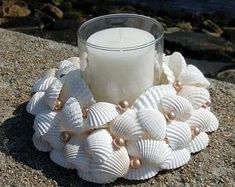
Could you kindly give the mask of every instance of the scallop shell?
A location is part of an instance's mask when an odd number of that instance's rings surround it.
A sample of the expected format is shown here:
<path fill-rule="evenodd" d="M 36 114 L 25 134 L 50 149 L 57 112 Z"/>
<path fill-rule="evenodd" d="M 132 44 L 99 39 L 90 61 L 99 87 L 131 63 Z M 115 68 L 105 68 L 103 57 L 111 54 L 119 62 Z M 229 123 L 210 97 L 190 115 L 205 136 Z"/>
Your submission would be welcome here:
<path fill-rule="evenodd" d="M 80 59 L 77 57 L 71 57 L 67 59 L 60 62 L 59 62 L 57 67 L 59 68 L 57 69 L 64 69 L 66 67 L 76 65 L 79 67 L 79 65 Z"/>
<path fill-rule="evenodd" d="M 215 115 L 211 112 L 209 113 L 208 114 L 208 118 L 211 120 L 208 120 L 209 126 L 208 124 L 208 128 L 204 131 L 208 132 L 211 132 L 217 130 L 219 126 L 219 122 Z"/>
<path fill-rule="evenodd" d="M 173 169 L 178 168 L 184 165 L 189 162 L 191 156 L 189 151 L 185 148 L 184 149 L 176 150 L 172 151 L 172 159 L 168 160 L 168 162 L 165 166 L 165 169 Z"/>
<path fill-rule="evenodd" d="M 91 92 L 84 80 L 82 79 L 80 70 L 76 70 L 78 71 L 73 71 L 69 73 L 65 79 L 65 81 L 63 89 L 64 93 L 67 97 L 75 97 L 79 102 L 81 106 L 81 108 L 89 107 L 95 103 L 94 97 Z"/>
<path fill-rule="evenodd" d="M 178 93 L 178 95 L 183 97 L 189 100 L 191 103 L 194 109 L 198 109 L 199 108 L 203 105 L 209 101 L 210 101 L 210 95 L 208 90 L 207 89 L 193 86 L 183 86 L 183 87 Z"/>
<path fill-rule="evenodd" d="M 33 143 L 37 150 L 44 152 L 48 152 L 52 149 L 51 148 L 48 142 L 45 141 L 40 138 L 42 137 L 38 137 L 34 134 L 32 138 Z"/>
<path fill-rule="evenodd" d="M 101 182 L 98 178 L 97 180 L 95 177 L 94 178 L 91 172 L 86 172 L 78 170 L 78 176 L 82 179 L 89 182 L 96 183 L 101 183 L 102 185 L 102 180 Z"/>
<path fill-rule="evenodd" d="M 169 59 L 169 63 L 168 64 L 169 68 L 173 71 L 175 77 L 179 77 L 180 74 L 186 70 L 186 63 L 184 58 L 181 53 L 177 52 L 175 52 L 171 55 L 170 55 Z"/>
<path fill-rule="evenodd" d="M 50 68 L 52 69 L 49 69 L 43 72 L 42 77 L 55 77 L 56 69 L 54 68 Z"/>
<path fill-rule="evenodd" d="M 153 138 L 158 140 L 162 140 L 165 138 L 166 134 L 166 122 L 165 118 L 163 114 L 157 110 L 149 109 L 145 109 L 147 110 L 141 110 L 138 112 L 137 113 L 137 118 L 138 122 L 142 128 L 146 130 L 151 136 Z"/>
<path fill-rule="evenodd" d="M 105 126 L 108 122 L 112 121 L 115 117 L 117 117 L 119 113 L 118 114 L 117 106 L 113 104 L 104 102 L 100 102 L 91 106 L 89 109 L 88 115 L 86 121 L 86 128 L 89 129 L 99 128 Z"/>
<path fill-rule="evenodd" d="M 125 140 L 136 140 L 142 138 L 144 132 L 140 125 L 136 123 L 136 116 L 135 111 L 131 110 L 127 110 L 127 111 L 120 115 L 111 122 L 110 128 L 110 132 L 116 137 L 120 137 L 124 139 Z"/>
<path fill-rule="evenodd" d="M 161 84 L 166 84 L 175 82 L 175 78 L 176 79 L 172 70 L 169 68 L 168 63 L 169 62 L 164 62 L 163 60 L 162 66 L 163 72 L 161 76 Z"/>
<path fill-rule="evenodd" d="M 68 62 L 72 65 L 66 66 L 62 69 L 59 69 L 56 73 L 56 77 L 58 78 L 62 78 L 62 79 L 66 76 L 71 72 L 75 71 L 79 69 L 79 66 L 71 62 Z"/>
<path fill-rule="evenodd" d="M 83 148 L 84 144 L 84 142 L 80 139 L 75 138 L 71 138 L 69 142 L 68 141 L 64 148 L 64 153 L 67 161 L 73 164 L 75 168 L 83 172 L 88 172 L 90 168 L 89 169 L 90 165 L 91 159 L 88 153 L 85 152 Z"/>
<path fill-rule="evenodd" d="M 67 60 L 71 62 L 76 63 L 79 65 L 80 59 L 79 57 L 71 57 L 67 59 Z"/>
<path fill-rule="evenodd" d="M 162 163 L 163 165 L 166 159 L 167 160 L 170 156 L 171 158 L 171 150 L 165 141 L 159 141 L 151 139 L 142 139 L 138 141 L 127 146 L 127 150 L 129 155 L 135 158 L 139 158 L 141 160 L 142 164 L 143 165 L 148 164 L 157 168 L 161 167 Z"/>
<path fill-rule="evenodd" d="M 63 84 L 60 80 L 56 79 L 47 90 L 45 93 L 45 101 L 52 110 L 54 109 L 56 102 L 60 95 L 61 90 L 63 86 Z"/>
<path fill-rule="evenodd" d="M 127 151 L 125 147 L 122 147 L 118 150 L 114 151 L 106 161 L 100 164 L 93 164 L 91 169 L 93 177 L 94 176 L 98 181 L 99 179 L 99 183 L 108 183 L 112 182 L 117 179 L 117 178 L 122 177 L 128 172 L 130 162 L 129 157 Z"/>
<path fill-rule="evenodd" d="M 36 81 L 36 82 L 32 88 L 31 92 L 33 93 L 36 92 L 45 91 L 49 88 L 53 81 L 57 80 L 56 79 L 55 77 L 50 76 L 48 77 L 44 77 Z"/>
<path fill-rule="evenodd" d="M 166 135 L 167 141 L 168 141 L 170 146 L 173 150 L 185 148 L 190 144 L 192 135 L 190 127 L 186 124 L 187 123 L 173 121 L 172 123 L 167 126 L 167 137 Z"/>
<path fill-rule="evenodd" d="M 35 119 L 33 129 L 34 127 L 35 133 L 37 137 L 42 136 L 48 132 L 50 128 L 59 124 L 60 118 L 58 118 L 57 113 L 49 110 L 45 110 L 38 114 Z"/>
<path fill-rule="evenodd" d="M 113 148 L 112 143 L 113 140 L 112 137 L 106 129 L 100 129 L 102 130 L 97 130 L 87 137 L 86 141 L 87 145 L 87 150 L 91 155 L 93 159 L 94 162 L 101 163 L 105 161 L 110 157 L 113 152 Z"/>
<path fill-rule="evenodd" d="M 162 98 L 159 104 L 159 109 L 162 113 L 166 114 L 172 112 L 175 114 L 175 120 L 184 121 L 188 119 L 190 117 L 193 110 L 193 108 L 190 102 L 186 99 L 180 96 L 174 95 L 170 96 L 166 96 Z"/>
<path fill-rule="evenodd" d="M 59 165 L 68 169 L 72 169 L 74 168 L 71 163 L 67 162 L 64 155 L 62 150 L 52 150 L 50 153 L 50 157 L 52 161 L 58 165 Z"/>
<path fill-rule="evenodd" d="M 28 103 L 26 107 L 27 112 L 31 114 L 36 115 L 42 111 L 49 109 L 49 108 L 45 102 L 44 100 L 45 92 L 38 92 L 34 94 Z"/>
<path fill-rule="evenodd" d="M 206 148 L 209 142 L 209 138 L 208 135 L 204 132 L 202 132 L 192 140 L 189 146 L 189 148 L 188 148 L 191 153 L 195 153 L 201 151 L 201 150 Z"/>
<path fill-rule="evenodd" d="M 166 95 L 172 95 L 176 94 L 176 92 L 172 85 L 161 85 L 159 86 L 154 86 L 148 89 L 135 101 L 133 105 L 133 109 L 137 111 L 141 109 L 158 109 L 158 105 L 160 101 L 161 98 Z"/>
<path fill-rule="evenodd" d="M 178 80 L 178 81 L 182 82 L 183 85 L 188 85 L 200 87 L 206 88 L 207 87 L 210 85 L 209 81 L 205 78 L 201 71 L 196 67 L 192 65 L 188 65 L 186 71 L 182 72 L 179 77 Z"/>
<path fill-rule="evenodd" d="M 83 118 L 82 113 L 79 102 L 74 98 L 72 97 L 68 99 L 64 105 L 62 112 L 64 120 L 64 125 L 67 130 L 70 130 L 74 132 L 79 133 L 82 131 L 83 127 Z"/>

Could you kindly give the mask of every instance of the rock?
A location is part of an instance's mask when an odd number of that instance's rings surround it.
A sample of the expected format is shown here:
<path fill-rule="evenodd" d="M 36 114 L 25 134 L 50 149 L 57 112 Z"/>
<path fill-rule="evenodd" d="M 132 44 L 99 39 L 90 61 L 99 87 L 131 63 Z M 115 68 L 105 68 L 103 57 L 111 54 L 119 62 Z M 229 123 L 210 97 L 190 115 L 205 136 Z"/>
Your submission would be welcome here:
<path fill-rule="evenodd" d="M 235 84 L 235 66 L 234 69 L 229 69 L 218 73 L 217 76 L 218 79 L 233 83 Z"/>
<path fill-rule="evenodd" d="M 209 20 L 205 20 L 203 23 L 203 31 L 214 36 L 221 36 L 221 35 L 223 32 L 223 30 L 216 24 L 212 21 L 208 19 Z"/>
<path fill-rule="evenodd" d="M 24 1 L 4 1 L 3 4 L 3 16 L 6 17 L 23 17 L 28 16 L 31 12 L 28 8 L 28 6 L 26 2 Z"/>
<path fill-rule="evenodd" d="M 63 18 L 63 14 L 62 10 L 61 10 L 57 7 L 56 6 L 49 3 L 45 4 L 44 5 L 41 9 L 41 11 L 55 19 L 61 19 Z"/>
<path fill-rule="evenodd" d="M 172 33 L 181 31 L 182 30 L 178 27 L 167 27 L 165 31 L 165 33 L 169 34 Z"/>
<path fill-rule="evenodd" d="M 225 61 L 229 62 L 233 61 L 233 57 L 235 52 L 235 45 L 232 43 L 223 38 L 211 36 L 203 33 L 190 32 L 186 32 L 180 31 L 178 32 L 172 32 L 174 33 L 165 34 L 165 47 L 171 51 L 179 51 L 186 56 L 190 58 L 207 60 L 214 61 Z"/>
<path fill-rule="evenodd" d="M 223 27 L 224 31 L 223 35 L 221 35 L 235 44 L 235 27 Z"/>
<path fill-rule="evenodd" d="M 180 22 L 176 24 L 176 27 L 178 27 L 184 31 L 191 31 L 192 30 L 192 26 L 190 22 L 186 22 L 182 21 L 184 22 Z"/>

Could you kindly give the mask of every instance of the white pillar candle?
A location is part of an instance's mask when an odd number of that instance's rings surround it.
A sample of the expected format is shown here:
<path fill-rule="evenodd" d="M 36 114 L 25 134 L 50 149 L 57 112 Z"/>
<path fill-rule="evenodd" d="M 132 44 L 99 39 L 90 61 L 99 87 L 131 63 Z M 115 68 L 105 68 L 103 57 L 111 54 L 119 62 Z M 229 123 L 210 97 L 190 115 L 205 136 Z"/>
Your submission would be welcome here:
<path fill-rule="evenodd" d="M 110 48 L 110 50 L 87 46 L 88 58 L 88 72 L 91 91 L 94 95 L 97 101 L 104 101 L 114 103 L 116 104 L 123 100 L 127 100 L 131 105 L 136 98 L 148 88 L 153 85 L 154 74 L 155 44 L 148 45 L 144 45 L 154 41 L 154 36 L 148 32 L 134 28 L 124 27 L 122 28 L 114 28 L 102 30 L 91 35 L 87 40 L 87 42 L 96 46 L 102 46 L 100 47 Z M 133 47 L 133 49 L 127 50 L 125 49 Z M 113 51 L 114 48 L 121 49 Z"/>

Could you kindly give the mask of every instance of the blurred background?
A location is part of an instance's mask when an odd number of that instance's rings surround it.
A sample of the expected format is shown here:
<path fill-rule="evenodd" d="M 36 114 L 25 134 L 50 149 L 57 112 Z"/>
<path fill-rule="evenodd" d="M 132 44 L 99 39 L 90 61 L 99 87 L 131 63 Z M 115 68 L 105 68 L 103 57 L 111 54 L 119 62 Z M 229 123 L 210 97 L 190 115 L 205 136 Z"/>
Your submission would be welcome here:
<path fill-rule="evenodd" d="M 134 13 L 146 15 L 154 18 L 163 24 L 165 31 L 165 53 L 170 54 L 175 51 L 181 52 L 186 58 L 187 63 L 196 65 L 208 77 L 235 83 L 235 0 L 139 0 L 24 0 L 0 0 L 0 27 L 3 28 L 65 43 L 77 46 L 76 34 L 77 30 L 82 23 L 89 19 L 100 15 L 125 12 L 126 13 Z"/>

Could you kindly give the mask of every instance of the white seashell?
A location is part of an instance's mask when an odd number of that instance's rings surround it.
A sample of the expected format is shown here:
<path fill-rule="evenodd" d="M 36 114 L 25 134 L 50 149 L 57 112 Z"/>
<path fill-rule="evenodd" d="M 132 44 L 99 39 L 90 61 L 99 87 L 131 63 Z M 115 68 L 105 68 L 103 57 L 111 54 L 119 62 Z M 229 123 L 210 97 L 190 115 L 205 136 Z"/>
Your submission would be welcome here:
<path fill-rule="evenodd" d="M 42 77 L 55 77 L 56 69 L 54 68 L 50 68 L 52 69 L 49 69 L 43 72 Z"/>
<path fill-rule="evenodd" d="M 80 139 L 76 138 L 71 138 L 69 142 L 68 141 L 64 148 L 64 153 L 67 161 L 73 164 L 75 168 L 83 172 L 88 172 L 90 168 L 89 168 L 91 160 L 90 155 L 84 151 L 83 147 L 85 142 Z"/>
<path fill-rule="evenodd" d="M 166 122 L 165 118 L 163 114 L 157 110 L 149 109 L 145 109 L 147 110 L 141 110 L 137 112 L 137 118 L 138 122 L 143 129 L 144 129 L 150 134 L 152 138 L 159 140 L 163 140 L 165 138 L 166 134 Z"/>
<path fill-rule="evenodd" d="M 201 132 L 199 135 L 194 138 L 193 139 L 190 144 L 188 148 L 191 153 L 195 153 L 201 151 L 201 150 L 206 148 L 209 142 L 209 138 L 207 134 L 205 132 Z"/>
<path fill-rule="evenodd" d="M 155 166 L 152 166 L 148 164 L 146 164 L 136 169 L 134 169 L 130 168 L 128 172 L 124 177 L 125 178 L 129 180 L 143 180 L 148 179 L 155 176 L 160 170 L 160 168 L 156 168 Z"/>
<path fill-rule="evenodd" d="M 67 59 L 67 60 L 71 62 L 76 63 L 79 65 L 80 59 L 79 57 L 71 57 Z"/>
<path fill-rule="evenodd" d="M 163 114 L 167 114 L 173 112 L 175 115 L 175 120 L 185 121 L 186 120 L 190 117 L 193 110 L 193 108 L 190 102 L 186 99 L 180 96 L 174 95 L 170 95 L 172 96 L 164 96 L 161 100 L 159 104 L 159 109 Z"/>
<path fill-rule="evenodd" d="M 143 136 L 144 132 L 140 125 L 136 123 L 136 116 L 135 111 L 131 110 L 127 110 L 127 111 L 115 118 L 111 123 L 110 127 L 110 131 L 114 136 L 115 137 L 120 137 L 124 139 L 125 140 L 135 140 L 139 139 Z"/>
<path fill-rule="evenodd" d="M 70 72 L 76 71 L 80 68 L 79 67 L 78 65 L 68 61 L 71 65 L 65 66 L 64 68 L 60 69 L 56 72 L 56 76 L 57 78 L 61 78 L 64 79 L 64 77 L 68 75 Z"/>
<path fill-rule="evenodd" d="M 84 108 L 89 107 L 95 103 L 94 97 L 91 92 L 84 80 L 82 79 L 80 70 L 76 70 L 78 71 L 73 71 L 71 72 L 66 76 L 64 85 L 63 90 L 64 93 L 62 93 L 68 97 L 74 97 L 77 99 L 81 106 L 81 108 Z"/>
<path fill-rule="evenodd" d="M 93 159 L 94 162 L 101 163 L 105 161 L 110 157 L 113 152 L 113 148 L 112 143 L 113 140 L 112 137 L 106 129 L 101 129 L 95 131 L 87 137 L 86 141 L 87 145 L 87 150 L 91 155 Z"/>
<path fill-rule="evenodd" d="M 88 115 L 86 121 L 86 128 L 89 129 L 99 128 L 105 126 L 108 122 L 112 121 L 115 117 L 117 117 L 119 113 L 118 114 L 117 106 L 113 104 L 104 102 L 98 102 L 90 107 L 89 110 Z"/>
<path fill-rule="evenodd" d="M 141 109 L 158 109 L 158 105 L 160 101 L 161 98 L 166 95 L 173 95 L 177 93 L 172 85 L 161 85 L 159 86 L 154 86 L 148 89 L 135 101 L 133 105 L 133 109 L 137 111 Z"/>
<path fill-rule="evenodd" d="M 80 133 L 82 131 L 83 127 L 83 117 L 79 102 L 74 98 L 72 97 L 68 99 L 64 105 L 63 110 L 62 108 L 62 113 L 64 120 L 64 125 L 67 130 L 72 131 L 78 133 Z"/>
<path fill-rule="evenodd" d="M 98 180 L 99 180 L 99 183 L 108 183 L 112 182 L 117 179 L 117 178 L 122 177 L 128 172 L 130 162 L 129 157 L 127 151 L 125 147 L 122 147 L 118 150 L 114 151 L 106 161 L 100 164 L 93 164 L 91 170 L 93 176 Z"/>
<path fill-rule="evenodd" d="M 188 65 L 186 69 L 186 71 L 182 72 L 179 77 L 178 80 L 179 81 L 184 85 L 188 85 L 201 87 L 205 88 L 209 86 L 210 85 L 209 81 L 205 78 L 201 71 L 196 67 L 192 65 Z"/>
<path fill-rule="evenodd" d="M 189 151 L 185 148 L 184 149 L 176 150 L 172 151 L 172 159 L 168 160 L 168 163 L 164 165 L 164 169 L 173 169 L 178 168 L 184 165 L 189 161 L 191 156 Z"/>
<path fill-rule="evenodd" d="M 171 56 L 170 54 L 169 61 L 168 65 L 170 69 L 171 69 L 174 74 L 175 77 L 179 77 L 180 74 L 186 70 L 186 63 L 184 58 L 181 53 L 177 52 L 174 52 Z"/>
<path fill-rule="evenodd" d="M 34 133 L 32 139 L 34 146 L 35 146 L 37 150 L 44 152 L 49 152 L 51 149 L 50 145 L 49 144 L 49 143 L 41 139 L 41 137 L 37 137 Z"/>
<path fill-rule="evenodd" d="M 204 88 L 192 86 L 183 86 L 181 90 L 178 93 L 178 95 L 183 97 L 189 100 L 191 103 L 194 109 L 197 109 L 201 107 L 205 104 L 210 101 L 210 95 L 208 90 Z"/>
<path fill-rule="evenodd" d="M 60 119 L 57 115 L 57 113 L 49 110 L 45 110 L 38 114 L 35 118 L 34 125 L 33 127 L 35 131 L 35 133 L 37 137 L 42 136 L 48 132 L 50 128 L 59 124 Z"/>
<path fill-rule="evenodd" d="M 65 130 L 58 124 L 54 125 L 52 125 L 47 132 L 47 133 L 40 137 L 43 139 L 43 140 L 48 142 L 53 149 L 62 149 L 66 143 L 61 140 L 61 133 Z"/>
<path fill-rule="evenodd" d="M 157 168 L 161 167 L 161 165 L 165 163 L 165 161 L 169 159 L 170 156 L 171 158 L 171 150 L 165 141 L 159 141 L 151 139 L 142 139 L 134 143 L 128 145 L 127 148 L 128 154 L 132 157 L 141 159 L 142 165 L 148 164 Z"/>
<path fill-rule="evenodd" d="M 211 120 L 208 120 L 208 124 L 209 124 L 207 129 L 204 131 L 209 132 L 211 132 L 217 130 L 219 126 L 219 122 L 215 115 L 211 112 L 209 113 L 208 114 L 208 118 Z"/>
<path fill-rule="evenodd" d="M 45 101 L 52 110 L 54 109 L 57 99 L 59 99 L 60 93 L 63 86 L 63 84 L 60 80 L 56 79 L 47 90 L 45 93 Z"/>
<path fill-rule="evenodd" d="M 78 176 L 82 179 L 89 182 L 96 183 L 101 183 L 102 184 L 103 183 L 101 179 L 101 182 L 100 180 L 95 178 L 92 174 L 91 172 L 86 172 L 78 170 Z"/>
<path fill-rule="evenodd" d="M 56 79 L 55 77 L 50 76 L 48 77 L 44 77 L 36 81 L 36 82 L 32 88 L 31 92 L 33 93 L 36 92 L 45 91 L 49 88 L 53 81 L 57 80 Z"/>
<path fill-rule="evenodd" d="M 74 168 L 71 163 L 67 162 L 64 155 L 62 150 L 52 150 L 50 153 L 50 157 L 52 161 L 58 165 L 59 165 L 68 169 L 72 169 Z"/>
<path fill-rule="evenodd" d="M 34 94 L 28 103 L 26 107 L 27 112 L 31 114 L 36 115 L 42 111 L 49 109 L 49 108 L 45 102 L 44 98 L 45 94 L 45 92 L 38 92 Z"/>
<path fill-rule="evenodd" d="M 170 146 L 173 150 L 185 148 L 190 144 L 192 135 L 190 127 L 189 128 L 188 124 L 182 122 L 172 121 L 172 123 L 167 126 L 167 137 L 166 135 L 167 141 L 168 141 Z"/>
<path fill-rule="evenodd" d="M 174 75 L 174 72 L 169 68 L 168 63 L 169 62 L 164 62 L 163 60 L 162 66 L 163 72 L 161 76 L 161 84 L 164 84 L 171 83 L 175 82 L 175 78 L 176 79 Z"/>

